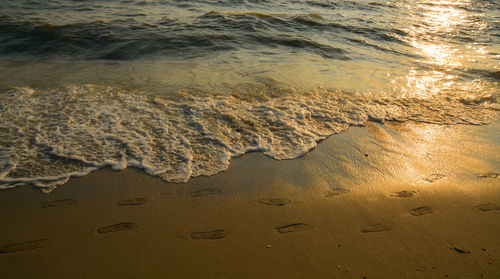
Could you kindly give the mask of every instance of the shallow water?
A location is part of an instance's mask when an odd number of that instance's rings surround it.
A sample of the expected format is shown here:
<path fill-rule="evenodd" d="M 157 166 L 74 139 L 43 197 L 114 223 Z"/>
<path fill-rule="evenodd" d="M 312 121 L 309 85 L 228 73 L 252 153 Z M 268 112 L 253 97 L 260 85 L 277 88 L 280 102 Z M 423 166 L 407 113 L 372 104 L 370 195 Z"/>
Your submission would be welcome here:
<path fill-rule="evenodd" d="M 72 176 L 82 175 L 108 164 L 119 170 L 133 165 L 170 181 L 187 181 L 191 176 L 210 175 L 228 168 L 230 158 L 251 151 L 261 151 L 275 159 L 293 159 L 309 151 L 321 139 L 367 121 L 414 121 L 444 124 L 485 124 L 499 113 L 498 84 L 500 74 L 500 5 L 497 1 L 445 0 L 422 1 L 207 1 L 2 1 L 0 13 L 0 188 L 34 184 L 48 191 Z"/>

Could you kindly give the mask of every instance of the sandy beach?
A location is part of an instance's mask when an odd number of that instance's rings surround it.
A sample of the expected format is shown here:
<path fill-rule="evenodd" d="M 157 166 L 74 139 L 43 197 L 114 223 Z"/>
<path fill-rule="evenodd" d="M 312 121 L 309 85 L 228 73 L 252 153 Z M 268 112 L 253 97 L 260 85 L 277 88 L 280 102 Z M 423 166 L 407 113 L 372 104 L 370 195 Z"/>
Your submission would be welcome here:
<path fill-rule="evenodd" d="M 188 183 L 169 183 L 135 169 L 120 171 L 102 169 L 84 177 L 72 179 L 49 194 L 44 194 L 35 188 L 21 187 L 0 192 L 0 214 L 2 221 L 0 232 L 0 278 L 500 278 L 500 272 L 500 177 L 500 121 L 484 126 L 449 126 L 415 123 L 370 123 L 365 127 L 354 127 L 319 143 L 317 148 L 299 159 L 278 161 L 257 153 L 250 153 L 232 160 L 228 170 L 213 176 L 192 178 Z"/>
<path fill-rule="evenodd" d="M 124 0 L 120 1 L 83 0 L 18 1 L 6 0 L 0 6 L 0 279 L 150 279 L 233 278 L 237 279 L 428 278 L 500 278 L 500 55 L 499 0 L 301 1 Z"/>

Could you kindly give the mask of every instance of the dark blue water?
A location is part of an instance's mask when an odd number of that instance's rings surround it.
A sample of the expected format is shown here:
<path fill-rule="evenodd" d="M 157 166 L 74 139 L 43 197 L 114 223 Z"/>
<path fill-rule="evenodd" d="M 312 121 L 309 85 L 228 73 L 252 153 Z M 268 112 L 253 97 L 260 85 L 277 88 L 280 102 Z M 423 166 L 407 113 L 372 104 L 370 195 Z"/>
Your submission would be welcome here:
<path fill-rule="evenodd" d="M 465 0 L 455 1 L 308 1 L 58 1 L 2 1 L 0 11 L 0 59 L 7 61 L 21 61 L 25 64 L 52 61 L 90 62 L 161 61 L 167 63 L 210 64 L 214 70 L 227 76 L 215 78 L 217 83 L 232 81 L 234 74 L 252 75 L 260 69 L 271 72 L 267 77 L 288 83 L 305 74 L 308 80 L 305 85 L 368 90 L 387 90 L 392 82 L 411 91 L 416 84 L 407 87 L 408 75 L 431 77 L 437 83 L 431 86 L 441 86 L 446 75 L 453 75 L 453 80 L 462 82 L 477 79 L 493 80 L 499 71 L 500 39 L 500 3 L 494 0 L 484 1 Z M 285 67 L 290 78 L 278 77 L 281 67 Z M 361 80 L 371 86 L 358 86 L 351 84 Z M 152 77 L 148 74 L 152 82 L 161 82 L 161 78 Z M 206 75 L 206 69 L 194 73 L 198 76 Z M 13 85 L 1 80 L 4 86 Z M 12 82 L 12 76 L 4 75 Z M 184 67 L 180 71 L 190 71 Z M 254 69 L 245 71 L 250 66 Z"/>

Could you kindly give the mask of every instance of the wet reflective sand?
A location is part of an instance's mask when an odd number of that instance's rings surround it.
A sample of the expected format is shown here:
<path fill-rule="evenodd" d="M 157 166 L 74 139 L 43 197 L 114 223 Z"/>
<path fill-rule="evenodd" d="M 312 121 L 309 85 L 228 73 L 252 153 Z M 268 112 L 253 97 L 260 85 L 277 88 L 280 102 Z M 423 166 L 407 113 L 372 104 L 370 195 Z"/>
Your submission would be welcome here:
<path fill-rule="evenodd" d="M 500 228 L 500 203 L 499 178 L 500 124 L 497 120 L 488 126 L 446 126 L 412 123 L 369 124 L 328 138 L 311 152 L 295 160 L 276 161 L 255 152 L 236 159 L 227 171 L 214 176 L 194 178 L 186 184 L 171 184 L 132 169 L 118 172 L 104 169 L 84 177 L 70 180 L 67 184 L 46 195 L 33 188 L 22 187 L 0 192 L 0 215 L 4 224 L 0 234 L 2 250 L 0 265 L 0 277 L 47 278 L 84 278 L 94 277 L 119 278 L 155 277 L 170 278 L 363 278 L 400 277 L 419 278 L 480 278 L 494 278 L 500 275 L 500 240 L 497 235 Z M 149 200 L 137 206 L 119 206 L 119 202 L 141 200 Z M 77 201 L 58 206 L 42 207 L 46 204 L 60 204 L 66 200 Z"/>

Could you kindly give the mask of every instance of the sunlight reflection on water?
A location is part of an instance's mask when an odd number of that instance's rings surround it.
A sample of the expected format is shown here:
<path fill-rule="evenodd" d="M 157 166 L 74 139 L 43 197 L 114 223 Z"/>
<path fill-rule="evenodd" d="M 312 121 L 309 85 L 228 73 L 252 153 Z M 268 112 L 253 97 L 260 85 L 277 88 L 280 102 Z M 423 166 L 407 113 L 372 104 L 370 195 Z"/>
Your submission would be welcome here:
<path fill-rule="evenodd" d="M 472 5 L 471 1 L 467 0 L 449 1 L 444 0 L 424 1 L 412 6 L 407 6 L 411 18 L 405 31 L 410 35 L 403 39 L 413 47 L 419 57 L 418 61 L 421 67 L 411 67 L 406 76 L 393 78 L 390 82 L 394 84 L 400 83 L 405 84 L 401 90 L 404 96 L 425 98 L 437 94 L 443 90 L 458 89 L 466 90 L 476 86 L 470 84 L 457 87 L 456 84 L 459 77 L 452 71 L 457 69 L 466 71 L 473 68 L 476 62 L 484 60 L 489 52 L 486 46 L 480 45 L 473 40 L 467 43 L 458 44 L 450 39 L 458 36 L 463 28 L 474 34 L 480 32 L 487 27 L 487 23 L 477 19 L 478 15 L 471 13 L 460 5 Z"/>

